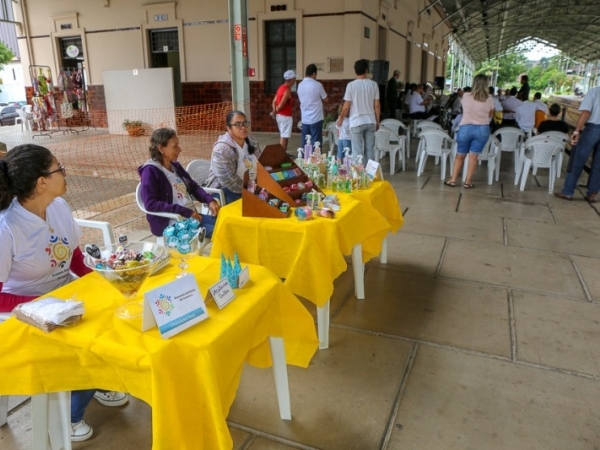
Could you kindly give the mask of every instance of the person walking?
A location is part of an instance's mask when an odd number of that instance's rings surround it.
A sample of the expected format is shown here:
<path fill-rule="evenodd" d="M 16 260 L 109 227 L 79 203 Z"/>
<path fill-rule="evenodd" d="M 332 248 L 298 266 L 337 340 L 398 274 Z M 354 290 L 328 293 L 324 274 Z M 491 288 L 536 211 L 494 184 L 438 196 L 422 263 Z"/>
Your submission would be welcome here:
<path fill-rule="evenodd" d="M 387 112 L 389 118 L 396 119 L 396 113 L 398 97 L 400 70 L 394 70 L 393 75 L 390 79 L 387 84 L 386 92 Z"/>
<path fill-rule="evenodd" d="M 357 78 L 347 85 L 344 97 L 344 104 L 341 112 L 337 120 L 337 126 L 341 127 L 345 118 L 349 110 L 349 115 L 352 149 L 352 154 L 364 156 L 366 153 L 367 159 L 374 159 L 375 132 L 379 125 L 380 119 L 380 110 L 379 87 L 375 81 L 367 78 L 369 71 L 369 61 L 365 59 L 355 61 L 354 68 Z"/>
<path fill-rule="evenodd" d="M 271 116 L 276 118 L 277 123 L 280 134 L 280 143 L 284 150 L 287 150 L 288 141 L 291 136 L 293 121 L 292 115 L 293 111 L 293 98 L 291 88 L 296 82 L 296 73 L 292 70 L 288 70 L 283 74 L 284 82 L 278 89 L 272 103 L 272 109 Z"/>
<path fill-rule="evenodd" d="M 302 145 L 306 144 L 306 135 L 310 134 L 312 143 L 318 142 L 322 144 L 322 133 L 324 117 L 323 106 L 323 101 L 328 97 L 321 83 L 316 81 L 317 73 L 317 66 L 314 64 L 309 64 L 305 70 L 305 77 L 298 85 L 297 91 L 300 104 L 302 127 L 301 131 L 302 137 Z"/>
<path fill-rule="evenodd" d="M 571 143 L 574 147 L 571 152 L 570 159 L 572 163 L 571 171 L 567 172 L 562 191 L 553 195 L 565 200 L 573 200 L 574 192 L 585 165 L 590 155 L 592 155 L 592 165 L 589 176 L 585 200 L 591 203 L 595 203 L 600 189 L 600 85 L 589 90 L 579 107 L 580 115 L 575 128 L 571 136 Z"/>
<path fill-rule="evenodd" d="M 482 151 L 490 135 L 490 120 L 494 112 L 494 101 L 488 90 L 488 77 L 484 75 L 477 75 L 474 79 L 472 92 L 465 92 L 462 98 L 463 115 L 457 134 L 457 153 L 451 178 L 443 183 L 448 186 L 455 187 L 458 176 L 463 167 L 464 160 L 467 154 L 471 154 L 468 165 L 466 178 L 462 187 L 469 189 L 476 187 L 472 182 L 472 178 L 478 163 L 478 156 Z"/>

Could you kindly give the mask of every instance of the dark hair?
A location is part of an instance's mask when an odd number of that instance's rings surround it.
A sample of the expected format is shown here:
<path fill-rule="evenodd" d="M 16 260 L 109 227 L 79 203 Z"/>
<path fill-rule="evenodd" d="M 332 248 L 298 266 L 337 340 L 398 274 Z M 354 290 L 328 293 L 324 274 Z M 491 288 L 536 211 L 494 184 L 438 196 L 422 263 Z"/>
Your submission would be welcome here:
<path fill-rule="evenodd" d="M 151 159 L 162 163 L 163 157 L 162 153 L 159 150 L 159 146 L 164 146 L 168 145 L 168 141 L 176 135 L 175 129 L 167 128 L 157 128 L 152 134 L 150 140 L 150 144 L 149 151 Z"/>
<path fill-rule="evenodd" d="M 534 99 L 541 99 L 542 95 L 540 92 L 536 92 L 534 95 Z"/>
<path fill-rule="evenodd" d="M 317 66 L 314 64 L 310 64 L 306 67 L 305 72 L 305 76 L 310 77 L 313 75 L 317 73 Z"/>
<path fill-rule="evenodd" d="M 553 103 L 549 108 L 549 112 L 551 116 L 557 116 L 559 115 L 561 111 L 561 107 L 559 104 L 555 103 Z"/>
<path fill-rule="evenodd" d="M 369 61 L 365 59 L 360 59 L 355 62 L 354 66 L 355 74 L 358 75 L 362 75 L 366 74 L 369 68 Z"/>
<path fill-rule="evenodd" d="M 510 95 L 515 96 L 517 93 L 517 88 L 513 86 L 510 90 Z"/>
<path fill-rule="evenodd" d="M 521 77 L 521 81 L 524 82 L 528 82 L 528 75 L 522 75 Z"/>
<path fill-rule="evenodd" d="M 495 88 L 494 86 L 490 86 L 489 85 L 488 90 L 491 95 L 494 95 L 495 93 Z"/>
<path fill-rule="evenodd" d="M 6 154 L 0 161 L 0 211 L 8 208 L 14 196 L 21 201 L 32 196 L 39 177 L 46 176 L 52 163 L 53 154 L 47 148 L 32 144 L 23 144 L 15 147 Z"/>
<path fill-rule="evenodd" d="M 465 86 L 463 89 L 463 90 L 465 93 L 469 93 L 472 92 L 472 87 L 470 86 Z"/>
<path fill-rule="evenodd" d="M 231 128 L 232 124 L 232 120 L 234 116 L 239 115 L 241 115 L 245 117 L 243 118 L 247 118 L 246 114 L 243 112 L 239 110 L 233 110 L 227 114 L 226 119 L 226 124 L 227 128 Z M 249 155 L 254 153 L 256 149 L 251 143 L 248 137 L 246 137 L 245 141 L 248 147 L 248 151 Z"/>

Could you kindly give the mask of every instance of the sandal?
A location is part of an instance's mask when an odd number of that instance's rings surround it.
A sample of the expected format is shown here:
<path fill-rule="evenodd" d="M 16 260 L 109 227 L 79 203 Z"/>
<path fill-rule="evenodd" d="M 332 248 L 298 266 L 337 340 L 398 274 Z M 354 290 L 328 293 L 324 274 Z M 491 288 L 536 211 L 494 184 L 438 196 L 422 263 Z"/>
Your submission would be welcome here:
<path fill-rule="evenodd" d="M 474 184 L 464 183 L 463 188 L 467 189 L 471 189 L 475 187 L 475 185 Z"/>
<path fill-rule="evenodd" d="M 456 187 L 456 183 L 454 182 L 448 181 L 444 181 L 444 185 L 452 187 Z"/>

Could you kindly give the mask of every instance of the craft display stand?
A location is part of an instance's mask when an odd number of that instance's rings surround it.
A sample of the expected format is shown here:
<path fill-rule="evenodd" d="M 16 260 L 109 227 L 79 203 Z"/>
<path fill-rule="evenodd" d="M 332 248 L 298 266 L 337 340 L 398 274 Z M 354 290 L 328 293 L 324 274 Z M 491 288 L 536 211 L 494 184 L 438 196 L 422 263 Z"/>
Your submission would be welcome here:
<path fill-rule="evenodd" d="M 296 202 L 296 200 L 301 199 L 303 194 L 314 190 L 322 192 L 315 184 L 309 188 L 286 191 L 282 188 L 286 187 L 291 188 L 292 184 L 304 183 L 311 181 L 307 174 L 301 169 L 285 151 L 282 146 L 278 144 L 266 146 L 259 157 L 259 162 L 257 165 L 257 184 L 265 188 L 268 192 L 290 204 L 291 207 L 306 206 L 306 201 Z M 281 180 L 276 180 L 271 174 L 287 170 L 294 170 L 300 168 L 301 175 Z M 281 168 L 282 163 L 290 163 L 291 167 Z M 272 169 L 268 170 L 264 167 L 269 167 Z"/>
<path fill-rule="evenodd" d="M 34 95 L 32 99 L 33 106 L 32 110 L 34 121 L 40 133 L 32 134 L 33 138 L 41 136 L 47 136 L 52 137 L 52 133 L 61 131 L 58 125 L 55 100 L 53 94 L 52 74 L 49 66 L 34 65 L 30 65 L 29 69 Z M 51 124 L 54 121 L 57 125 L 58 129 L 47 128 L 47 122 Z"/>
<path fill-rule="evenodd" d="M 286 218 L 287 218 L 293 205 L 291 204 L 287 212 L 283 212 L 279 208 L 274 206 L 269 203 L 270 199 L 277 198 L 280 204 L 285 202 L 290 203 L 285 200 L 273 194 L 264 186 L 257 182 L 256 185 L 256 189 L 254 193 L 248 191 L 249 177 L 249 171 L 246 171 L 244 175 L 244 182 L 242 192 L 242 215 L 246 217 Z M 266 189 L 269 195 L 267 200 L 264 200 L 258 197 L 258 194 L 262 188 Z"/>
<path fill-rule="evenodd" d="M 64 101 L 72 104 L 71 115 L 67 117 L 61 113 L 61 119 L 63 119 L 68 132 L 80 134 L 79 133 L 89 130 L 92 125 L 89 116 L 89 110 L 85 74 L 82 68 L 71 68 L 69 67 L 61 69 L 56 86 L 61 93 L 61 112 Z M 75 127 L 83 127 L 80 129 L 75 129 Z"/>

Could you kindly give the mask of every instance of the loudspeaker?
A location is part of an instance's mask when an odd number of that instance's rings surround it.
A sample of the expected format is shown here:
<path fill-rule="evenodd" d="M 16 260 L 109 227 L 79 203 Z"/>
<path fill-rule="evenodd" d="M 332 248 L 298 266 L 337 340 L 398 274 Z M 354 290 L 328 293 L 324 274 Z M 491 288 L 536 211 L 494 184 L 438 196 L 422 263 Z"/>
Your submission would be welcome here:
<path fill-rule="evenodd" d="M 435 81 L 434 83 L 437 87 L 441 88 L 444 88 L 445 82 L 445 78 L 442 76 L 437 76 L 439 77 L 435 77 Z"/>
<path fill-rule="evenodd" d="M 386 84 L 388 79 L 389 65 L 389 61 L 385 60 L 372 60 L 372 78 L 377 84 L 384 85 Z"/>

